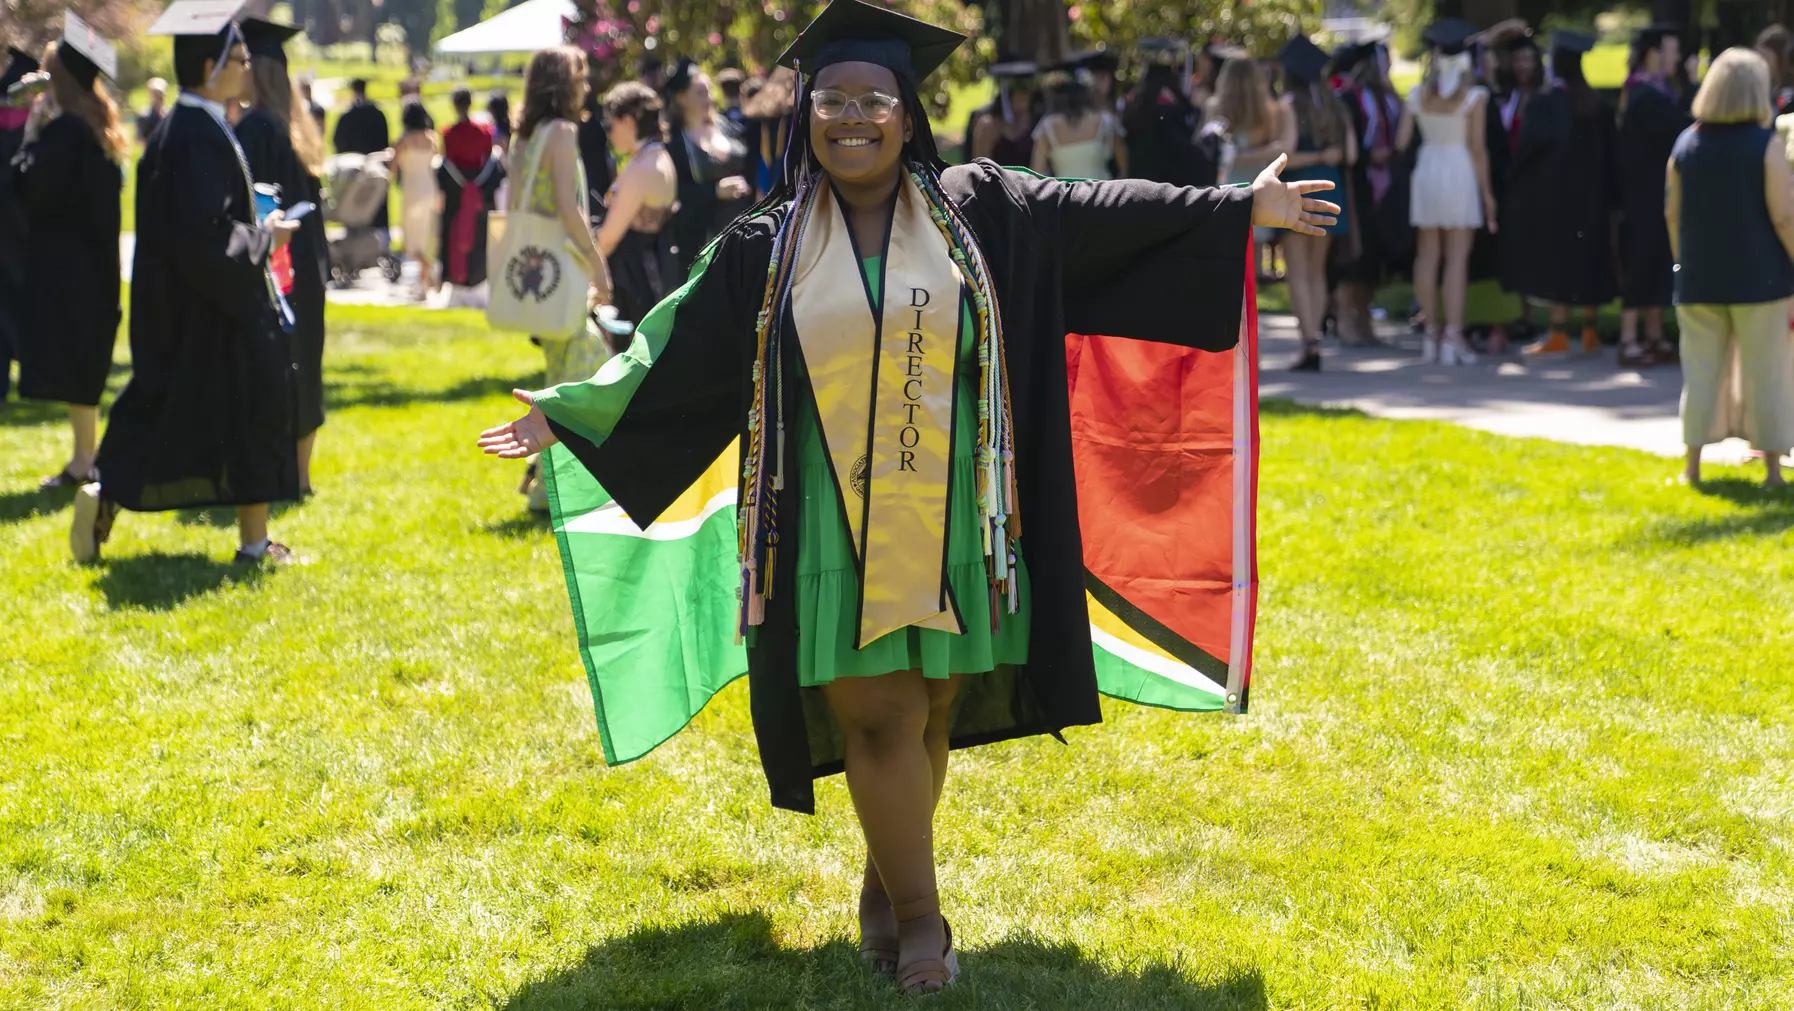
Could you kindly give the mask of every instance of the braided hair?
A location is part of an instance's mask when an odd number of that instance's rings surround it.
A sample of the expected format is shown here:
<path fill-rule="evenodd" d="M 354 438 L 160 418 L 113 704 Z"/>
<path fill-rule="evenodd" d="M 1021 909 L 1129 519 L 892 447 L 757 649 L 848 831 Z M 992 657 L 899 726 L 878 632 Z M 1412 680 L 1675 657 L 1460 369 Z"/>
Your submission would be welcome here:
<path fill-rule="evenodd" d="M 810 143 L 811 94 L 800 75 L 790 133 L 777 185 L 724 231 L 723 237 L 746 227 L 748 221 L 789 203 L 791 207 L 774 235 L 766 285 L 756 318 L 756 350 L 752 373 L 754 393 L 748 416 L 749 441 L 741 478 L 742 498 L 738 549 L 742 580 L 740 632 L 763 622 L 765 601 L 773 595 L 778 549 L 778 497 L 782 489 L 787 397 L 783 345 L 802 238 L 816 200 L 824 194 L 826 179 Z M 1014 477 L 1013 426 L 1001 329 L 990 272 L 972 230 L 942 189 L 940 174 L 945 166 L 915 85 L 900 73 L 897 82 L 903 109 L 910 110 L 911 137 L 904 142 L 900 163 L 921 194 L 972 296 L 979 362 L 977 490 L 990 591 L 993 630 L 1006 600 L 1010 614 L 1020 609 L 1014 574 L 1014 539 L 1019 536 Z"/>

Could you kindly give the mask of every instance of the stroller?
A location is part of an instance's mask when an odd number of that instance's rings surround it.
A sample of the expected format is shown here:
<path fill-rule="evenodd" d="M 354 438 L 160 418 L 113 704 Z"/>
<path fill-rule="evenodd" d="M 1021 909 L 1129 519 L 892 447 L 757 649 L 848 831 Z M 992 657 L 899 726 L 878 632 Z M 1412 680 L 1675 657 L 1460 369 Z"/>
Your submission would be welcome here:
<path fill-rule="evenodd" d="M 374 218 L 390 189 L 389 152 L 368 155 L 348 153 L 336 155 L 327 161 L 328 193 L 325 210 L 327 221 L 344 226 L 345 235 L 329 242 L 331 281 L 338 288 L 350 287 L 364 269 L 377 266 L 388 281 L 396 283 L 401 277 L 401 262 L 390 250 L 387 236 L 373 225 Z"/>

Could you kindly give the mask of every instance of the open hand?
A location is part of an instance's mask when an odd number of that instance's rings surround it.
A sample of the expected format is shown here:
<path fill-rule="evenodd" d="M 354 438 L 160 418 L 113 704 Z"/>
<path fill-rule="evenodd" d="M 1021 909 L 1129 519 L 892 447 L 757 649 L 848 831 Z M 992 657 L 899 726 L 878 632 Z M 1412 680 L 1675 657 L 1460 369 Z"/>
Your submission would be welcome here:
<path fill-rule="evenodd" d="M 528 413 L 512 422 L 483 431 L 477 443 L 486 455 L 493 455 L 505 459 L 518 459 L 535 455 L 558 443 L 558 438 L 553 434 L 542 411 L 535 406 L 530 392 L 515 388 L 511 394 L 518 401 L 530 407 Z"/>
<path fill-rule="evenodd" d="M 1335 204 L 1322 200 L 1309 198 L 1307 194 L 1335 189 L 1335 183 L 1325 180 L 1282 181 L 1279 176 L 1289 160 L 1287 154 L 1281 155 L 1261 172 L 1252 184 L 1253 204 L 1251 223 L 1255 226 L 1287 229 L 1308 235 L 1324 235 L 1327 227 L 1335 224 L 1340 208 Z"/>

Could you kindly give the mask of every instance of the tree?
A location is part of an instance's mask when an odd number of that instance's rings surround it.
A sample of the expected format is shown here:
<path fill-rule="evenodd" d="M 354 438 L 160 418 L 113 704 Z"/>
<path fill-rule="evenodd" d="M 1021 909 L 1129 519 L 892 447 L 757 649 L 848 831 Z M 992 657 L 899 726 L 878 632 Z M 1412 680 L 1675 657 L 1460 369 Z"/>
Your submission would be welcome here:
<path fill-rule="evenodd" d="M 17 46 L 34 54 L 41 54 L 45 46 L 60 35 L 63 12 L 73 10 L 98 32 L 117 46 L 120 57 L 119 89 L 127 91 L 148 78 L 146 53 L 167 45 L 146 38 L 142 33 L 159 14 L 162 6 L 158 0 L 0 0 L 0 8 L 7 16 L 0 19 L 0 44 Z"/>
<path fill-rule="evenodd" d="M 1171 37 L 1184 38 L 1197 46 L 1216 39 L 1244 47 L 1259 56 L 1270 56 L 1293 35 L 1317 32 L 1326 6 L 1325 0 L 1256 0 L 1245 5 L 1217 0 L 1172 0 L 1154 5 L 1137 4 L 1131 0 L 1075 0 L 1070 9 L 1071 32 L 1076 42 L 1085 46 L 1101 45 L 1124 54 L 1134 50 L 1140 38 Z"/>

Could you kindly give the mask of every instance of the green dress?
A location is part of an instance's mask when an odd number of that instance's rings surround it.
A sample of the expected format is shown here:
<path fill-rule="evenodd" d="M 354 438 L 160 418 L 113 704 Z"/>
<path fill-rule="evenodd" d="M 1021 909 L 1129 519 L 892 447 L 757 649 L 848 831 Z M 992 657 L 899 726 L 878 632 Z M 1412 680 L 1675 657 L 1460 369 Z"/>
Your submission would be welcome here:
<path fill-rule="evenodd" d="M 999 665 L 1020 665 L 1028 662 L 1030 585 L 1019 549 L 1016 564 L 1020 609 L 1016 615 L 1001 611 L 999 631 L 991 633 L 990 594 L 984 561 L 976 496 L 977 351 L 969 304 L 959 347 L 961 362 L 958 381 L 947 563 L 948 577 L 965 629 L 963 634 L 913 627 L 893 631 L 856 650 L 853 645 L 858 624 L 858 576 L 847 526 L 835 497 L 839 494 L 813 401 L 808 398 L 797 418 L 796 453 L 803 494 L 796 513 L 798 542 L 796 605 L 799 634 L 797 652 L 800 684 L 809 688 L 843 677 L 874 676 L 900 670 L 920 669 L 927 678 L 945 678 L 954 674 L 987 672 Z M 875 300 L 882 275 L 879 256 L 861 262 Z"/>

